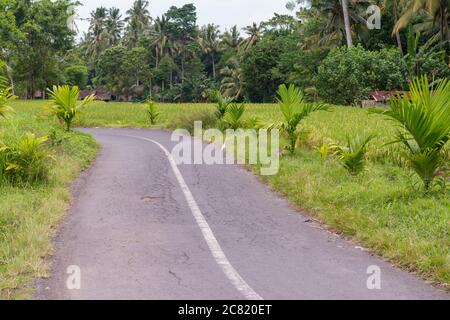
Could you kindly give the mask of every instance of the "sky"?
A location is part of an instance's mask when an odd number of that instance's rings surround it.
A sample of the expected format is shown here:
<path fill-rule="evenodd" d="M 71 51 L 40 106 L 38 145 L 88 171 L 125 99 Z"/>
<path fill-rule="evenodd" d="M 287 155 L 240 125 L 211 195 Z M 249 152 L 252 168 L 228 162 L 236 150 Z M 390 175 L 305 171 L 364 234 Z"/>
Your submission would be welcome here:
<path fill-rule="evenodd" d="M 149 0 L 149 10 L 152 17 L 159 16 L 167 11 L 170 6 L 174 5 L 178 7 L 188 3 L 194 3 L 197 8 L 198 25 L 202 25 L 212 23 L 219 25 L 223 31 L 231 26 L 236 25 L 240 28 L 250 25 L 254 22 L 260 22 L 268 19 L 272 17 L 274 13 L 286 14 L 288 11 L 285 7 L 287 0 L 189 0 Z M 126 11 L 132 6 L 133 0 L 81 0 L 82 5 L 78 9 L 78 18 L 82 18 L 76 21 L 80 34 L 87 31 L 89 23 L 85 20 L 96 7 L 103 6 L 108 8 L 114 6 L 120 9 L 124 17 Z"/>

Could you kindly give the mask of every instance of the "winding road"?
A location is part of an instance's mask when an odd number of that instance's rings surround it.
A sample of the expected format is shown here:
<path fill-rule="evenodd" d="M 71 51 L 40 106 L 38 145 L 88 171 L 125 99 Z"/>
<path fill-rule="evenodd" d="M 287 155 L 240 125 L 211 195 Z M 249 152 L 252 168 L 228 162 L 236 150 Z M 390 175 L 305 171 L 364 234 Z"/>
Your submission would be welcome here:
<path fill-rule="evenodd" d="M 207 299 L 449 299 L 448 294 L 370 254 L 355 245 L 325 230 L 290 206 L 287 201 L 272 192 L 251 173 L 239 166 L 174 165 L 169 153 L 173 146 L 168 132 L 157 130 L 123 129 L 90 129 L 85 131 L 95 136 L 102 148 L 96 163 L 73 186 L 73 205 L 55 240 L 55 254 L 52 260 L 51 278 L 38 281 L 35 299 Z M 66 286 L 68 266 L 78 266 L 80 273 L 80 289 L 71 290 Z M 367 282 L 370 275 L 366 272 L 370 266 L 378 266 L 380 271 L 381 289 L 368 289 Z"/>

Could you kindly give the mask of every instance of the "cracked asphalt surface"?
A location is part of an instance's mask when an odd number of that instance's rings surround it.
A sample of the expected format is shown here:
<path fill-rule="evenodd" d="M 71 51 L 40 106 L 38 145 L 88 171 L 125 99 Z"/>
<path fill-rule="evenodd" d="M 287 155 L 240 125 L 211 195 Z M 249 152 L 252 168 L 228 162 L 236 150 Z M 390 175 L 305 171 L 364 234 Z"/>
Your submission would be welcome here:
<path fill-rule="evenodd" d="M 156 140 L 170 151 L 174 144 L 168 132 L 157 130 L 123 129 L 88 129 L 103 147 L 96 162 L 73 186 L 73 205 L 55 240 L 55 254 L 52 258 L 51 278 L 37 281 L 36 299 L 190 299 L 194 300 L 243 299 L 242 295 L 231 283 L 213 257 L 188 205 L 164 152 L 155 144 L 128 136 L 137 136 Z M 239 166 L 180 165 L 180 170 L 201 211 L 231 264 L 251 288 L 265 299 L 449 299 L 448 294 L 397 268 L 333 234 L 328 232 L 289 205 L 287 201 L 272 192 L 251 173 Z M 367 290 L 367 267 L 377 264 L 381 269 L 381 290 Z M 67 290 L 67 268 L 72 265 L 79 266 L 81 271 L 81 290 Z"/>

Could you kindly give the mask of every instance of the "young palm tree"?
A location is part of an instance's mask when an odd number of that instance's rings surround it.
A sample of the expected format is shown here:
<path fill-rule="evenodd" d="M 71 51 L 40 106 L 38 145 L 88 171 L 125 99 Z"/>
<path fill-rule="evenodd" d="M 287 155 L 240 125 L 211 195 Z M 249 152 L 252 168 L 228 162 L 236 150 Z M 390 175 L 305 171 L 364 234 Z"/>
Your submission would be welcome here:
<path fill-rule="evenodd" d="M 224 119 L 225 123 L 232 129 L 236 130 L 244 127 L 244 122 L 242 118 L 244 113 L 245 113 L 245 105 L 243 104 L 237 105 L 239 104 L 233 103 L 228 107 L 223 119 Z"/>
<path fill-rule="evenodd" d="M 354 137 L 347 137 L 347 146 L 332 145 L 331 148 L 334 152 L 334 154 L 338 159 L 342 161 L 344 167 L 353 175 L 357 175 L 363 170 L 364 166 L 364 159 L 367 147 L 367 144 L 375 137 L 372 135 L 357 135 Z"/>
<path fill-rule="evenodd" d="M 232 98 L 225 97 L 217 90 L 216 90 L 212 92 L 212 97 L 213 99 L 216 103 L 216 110 L 215 114 L 217 118 L 219 120 L 223 119 L 228 109 L 232 102 Z"/>
<path fill-rule="evenodd" d="M 4 80 L 1 76 L 0 79 L 0 118 L 7 118 L 10 114 L 14 113 L 14 112 L 13 108 L 9 106 L 9 102 L 10 102 L 16 98 L 16 96 L 12 93 L 12 89 L 11 87 L 7 87 L 3 84 L 5 79 Z"/>
<path fill-rule="evenodd" d="M 220 52 L 221 48 L 219 38 L 219 31 L 218 26 L 209 23 L 206 27 L 202 29 L 198 42 L 202 49 L 204 53 L 210 56 L 212 63 L 212 67 L 213 79 L 216 79 L 216 64 L 215 60 L 216 58 L 216 54 Z"/>
<path fill-rule="evenodd" d="M 94 100 L 96 96 L 92 95 L 87 97 L 82 101 L 78 103 L 79 93 L 79 88 L 76 86 L 72 87 L 66 86 L 54 86 L 52 90 L 48 89 L 49 94 L 51 98 L 51 105 L 49 108 L 51 113 L 57 117 L 61 121 L 65 123 L 67 131 L 70 131 L 72 122 L 76 116 L 80 113 L 81 109 Z"/>
<path fill-rule="evenodd" d="M 14 112 L 14 110 L 8 105 L 12 100 L 16 99 L 16 97 L 13 93 L 12 91 L 12 87 L 9 87 L 7 83 L 7 79 L 2 76 L 0 76 L 0 118 L 7 118 L 10 114 Z M 0 71 L 7 65 L 2 61 L 0 61 Z"/>
<path fill-rule="evenodd" d="M 450 97 L 450 83 L 447 79 L 439 81 L 431 88 L 427 76 L 422 76 L 414 80 L 410 86 L 411 97 L 400 98 L 400 96 L 390 101 L 390 110 L 373 110 L 372 112 L 381 114 L 386 116 L 398 124 L 398 129 L 396 139 L 393 143 L 401 142 L 409 151 L 404 155 L 415 172 L 419 175 L 423 182 L 426 190 L 429 189 L 434 178 L 445 161 L 444 149 L 445 145 L 450 139 L 450 109 L 449 105 Z"/>
<path fill-rule="evenodd" d="M 323 104 L 306 104 L 304 101 L 304 94 L 294 85 L 287 86 L 282 84 L 277 92 L 278 96 L 277 100 L 285 121 L 277 126 L 283 131 L 284 131 L 288 138 L 290 143 L 289 148 L 291 155 L 294 155 L 299 135 L 298 127 L 301 121 L 307 117 L 312 113 L 318 111 L 330 111 L 330 106 Z"/>

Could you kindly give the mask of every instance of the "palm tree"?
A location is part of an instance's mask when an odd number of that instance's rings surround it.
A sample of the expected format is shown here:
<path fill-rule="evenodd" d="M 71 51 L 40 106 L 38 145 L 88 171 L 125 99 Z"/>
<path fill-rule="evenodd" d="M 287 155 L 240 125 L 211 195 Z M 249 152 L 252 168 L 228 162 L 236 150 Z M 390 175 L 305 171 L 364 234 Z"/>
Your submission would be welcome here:
<path fill-rule="evenodd" d="M 450 15 L 449 17 L 450 7 L 450 0 L 410 0 L 406 2 L 406 8 L 400 18 L 397 22 L 394 28 L 394 32 L 397 32 L 402 29 L 406 27 L 410 22 L 412 18 L 420 14 L 421 12 L 426 11 L 433 19 L 433 21 L 439 21 L 440 32 L 441 42 L 450 41 L 449 23 Z"/>
<path fill-rule="evenodd" d="M 399 0 L 382 0 L 381 3 L 382 1 L 383 10 L 392 13 L 392 16 L 396 24 L 398 22 L 401 9 L 400 2 Z M 395 35 L 397 46 L 401 53 L 403 54 L 402 42 L 401 39 L 399 30 L 394 30 L 392 35 Z"/>
<path fill-rule="evenodd" d="M 220 90 L 223 95 L 227 97 L 231 97 L 234 100 L 238 100 L 242 96 L 243 90 L 243 85 L 242 74 L 241 69 L 239 65 L 239 61 L 237 57 L 233 55 L 233 57 L 229 59 L 226 67 L 221 70 L 221 74 L 223 78 L 221 82 Z"/>
<path fill-rule="evenodd" d="M 218 26 L 213 24 L 209 24 L 205 27 L 204 27 L 200 33 L 200 38 L 197 40 L 202 49 L 204 53 L 211 57 L 212 65 L 213 79 L 216 79 L 216 68 L 215 64 L 216 54 L 220 52 L 220 48 L 219 33 Z"/>
<path fill-rule="evenodd" d="M 230 48 L 237 49 L 241 43 L 242 41 L 239 31 L 236 25 L 229 30 L 231 31 L 226 31 L 223 35 L 222 40 L 225 45 Z"/>
<path fill-rule="evenodd" d="M 318 34 L 314 41 L 320 45 L 326 45 L 337 42 L 340 44 L 344 38 L 348 46 L 353 46 L 353 33 L 359 30 L 351 26 L 361 23 L 365 23 L 365 19 L 359 14 L 367 9 L 367 1 L 363 0 L 309 0 L 308 3 L 311 9 L 306 12 L 306 14 L 315 16 L 325 23 L 321 34 Z"/>
<path fill-rule="evenodd" d="M 258 24 L 254 22 L 251 26 L 248 26 L 243 29 L 248 36 L 249 36 L 245 42 L 244 50 L 246 50 L 257 43 L 261 38 L 262 36 L 262 28 L 261 24 Z"/>
<path fill-rule="evenodd" d="M 127 16 L 126 20 L 128 23 L 128 38 L 130 46 L 135 47 L 138 41 L 140 36 L 149 25 L 150 19 L 150 14 L 148 8 L 149 2 L 145 0 L 134 0 L 133 7 L 126 12 Z"/>
<path fill-rule="evenodd" d="M 160 17 L 157 17 L 155 21 L 154 25 L 151 31 L 153 38 L 152 46 L 154 49 L 155 53 L 156 65 L 156 69 L 158 69 L 159 63 L 164 55 L 167 46 L 169 41 L 168 21 L 164 14 Z"/>
<path fill-rule="evenodd" d="M 106 20 L 105 27 L 106 34 L 108 35 L 109 45 L 110 47 L 118 45 L 119 43 L 124 26 L 124 21 L 123 23 L 122 17 L 120 13 L 120 9 L 114 7 L 109 9 L 108 16 Z"/>
<path fill-rule="evenodd" d="M 100 7 L 91 12 L 91 16 L 89 20 L 90 21 L 90 25 L 87 37 L 88 41 L 88 54 L 95 62 L 104 47 L 104 41 L 106 37 L 105 27 L 105 23 L 107 16 L 107 9 L 104 7 Z"/>

